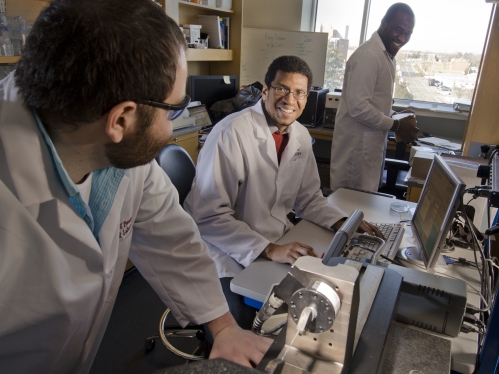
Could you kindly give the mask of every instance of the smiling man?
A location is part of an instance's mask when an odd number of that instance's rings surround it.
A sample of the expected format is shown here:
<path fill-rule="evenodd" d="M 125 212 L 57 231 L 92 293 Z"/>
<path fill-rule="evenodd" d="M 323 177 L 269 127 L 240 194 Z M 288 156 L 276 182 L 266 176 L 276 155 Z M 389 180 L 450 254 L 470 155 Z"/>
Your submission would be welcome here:
<path fill-rule="evenodd" d="M 392 102 L 396 71 L 396 63 L 394 58 L 402 46 L 409 42 L 415 25 L 415 17 L 411 8 L 403 3 L 396 3 L 391 6 L 383 18 L 380 26 L 368 41 L 364 43 L 352 54 L 346 65 L 342 95 L 336 118 L 332 145 L 330 183 L 333 191 L 341 187 L 347 187 L 371 191 L 378 190 L 383 169 L 387 132 L 392 131 L 396 133 L 398 141 L 407 142 L 417 139 L 418 130 L 415 125 L 415 117 L 408 117 L 398 120 L 393 120 Z"/>
<path fill-rule="evenodd" d="M 303 113 L 312 81 L 312 73 L 306 62 L 296 56 L 282 56 L 273 61 L 267 71 L 261 101 L 252 107 L 226 117 L 212 129 L 199 156 L 195 179 L 190 193 L 184 203 L 184 207 L 194 218 L 216 264 L 221 283 L 232 313 L 242 328 L 249 328 L 255 315 L 255 310 L 244 305 L 242 296 L 233 294 L 230 290 L 230 280 L 260 255 L 277 262 L 293 264 L 297 258 L 308 255 L 317 256 L 313 248 L 297 242 L 281 245 L 274 244 L 281 236 L 294 226 L 286 216 L 294 209 L 297 215 L 327 228 L 339 228 L 346 214 L 328 204 L 320 189 L 320 182 L 310 136 L 307 129 L 295 120 Z M 360 230 L 380 236 L 379 230 L 363 221 Z"/>

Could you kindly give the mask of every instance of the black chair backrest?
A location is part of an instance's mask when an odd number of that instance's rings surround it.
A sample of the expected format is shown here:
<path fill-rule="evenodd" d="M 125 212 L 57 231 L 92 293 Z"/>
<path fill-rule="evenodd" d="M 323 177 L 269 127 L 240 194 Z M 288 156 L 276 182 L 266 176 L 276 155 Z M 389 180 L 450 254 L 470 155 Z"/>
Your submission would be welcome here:
<path fill-rule="evenodd" d="M 178 145 L 174 144 L 168 144 L 159 152 L 156 159 L 161 168 L 165 171 L 168 176 L 177 190 L 179 195 L 179 203 L 182 205 L 191 188 L 192 182 L 195 175 L 195 166 L 190 156 L 185 149 Z"/>

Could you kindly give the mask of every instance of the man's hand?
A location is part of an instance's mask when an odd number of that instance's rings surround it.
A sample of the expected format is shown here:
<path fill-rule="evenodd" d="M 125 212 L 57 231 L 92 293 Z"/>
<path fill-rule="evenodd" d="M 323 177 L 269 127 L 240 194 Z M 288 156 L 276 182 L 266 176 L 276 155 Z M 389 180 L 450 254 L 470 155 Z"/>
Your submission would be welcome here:
<path fill-rule="evenodd" d="M 210 359 L 221 358 L 232 361 L 238 364 L 249 367 L 255 367 L 263 357 L 274 340 L 257 335 L 250 331 L 241 329 L 237 324 L 232 316 L 230 312 L 207 324 L 214 338 L 214 344 L 210 354 Z"/>
<path fill-rule="evenodd" d="M 309 256 L 318 257 L 318 256 L 314 249 L 308 245 L 297 242 L 287 243 L 288 244 L 281 245 L 270 243 L 265 249 L 262 253 L 262 255 L 276 262 L 281 263 L 286 263 L 293 264 L 300 257 L 305 256 Z"/>
<path fill-rule="evenodd" d="M 362 233 L 366 233 L 366 234 L 378 237 L 384 240 L 386 239 L 379 229 L 379 228 L 364 220 L 362 220 L 357 230 L 357 232 Z M 346 218 L 343 218 L 331 227 L 336 231 L 340 229 L 344 222 L 345 222 Z"/>
<path fill-rule="evenodd" d="M 418 135 L 419 129 L 417 126 L 417 122 L 415 116 L 409 116 L 403 118 L 399 120 L 400 125 L 399 126 L 395 124 L 392 129 L 395 133 L 397 142 L 401 142 L 408 143 L 418 139 Z"/>
<path fill-rule="evenodd" d="M 368 222 L 363 220 L 359 226 L 359 227 L 357 231 L 361 233 L 366 233 L 366 234 L 378 237 L 384 240 L 386 239 L 380 230 L 375 226 Z"/>

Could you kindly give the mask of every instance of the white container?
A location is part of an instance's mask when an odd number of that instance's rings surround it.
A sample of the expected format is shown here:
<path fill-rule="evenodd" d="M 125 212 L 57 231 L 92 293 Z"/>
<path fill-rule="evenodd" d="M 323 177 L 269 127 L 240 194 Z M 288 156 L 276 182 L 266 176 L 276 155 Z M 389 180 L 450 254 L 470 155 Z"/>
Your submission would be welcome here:
<path fill-rule="evenodd" d="M 199 43 L 200 37 L 201 25 L 189 24 L 185 24 L 181 27 L 183 27 L 183 31 L 188 43 Z"/>
<path fill-rule="evenodd" d="M 217 7 L 222 9 L 226 9 L 230 10 L 232 7 L 232 0 L 216 0 L 216 5 Z"/>
<path fill-rule="evenodd" d="M 202 4 L 205 5 L 212 7 L 216 7 L 217 6 L 216 4 L 216 0 L 202 0 Z"/>

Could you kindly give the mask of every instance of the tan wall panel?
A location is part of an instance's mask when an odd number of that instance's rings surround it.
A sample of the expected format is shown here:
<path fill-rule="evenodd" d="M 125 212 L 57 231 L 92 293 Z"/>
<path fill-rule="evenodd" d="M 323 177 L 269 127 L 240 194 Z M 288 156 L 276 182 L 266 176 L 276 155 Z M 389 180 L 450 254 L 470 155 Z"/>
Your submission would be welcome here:
<path fill-rule="evenodd" d="M 472 107 L 465 134 L 464 153 L 467 156 L 471 142 L 475 142 L 489 144 L 499 144 L 499 106 L 498 102 L 499 96 L 499 5 L 494 5 L 492 12 L 492 21 L 489 27 L 488 39 L 485 48 L 482 64 L 480 71 Z"/>
<path fill-rule="evenodd" d="M 6 0 L 6 11 L 9 16 L 16 16 L 22 14 L 25 19 L 31 22 L 34 22 L 38 16 L 42 8 L 48 4 L 48 1 L 30 0 Z"/>
<path fill-rule="evenodd" d="M 301 31 L 301 26 L 302 4 L 303 0 L 251 0 L 245 1 L 243 10 L 244 18 L 243 27 L 262 28 L 277 29 L 291 31 Z"/>

